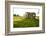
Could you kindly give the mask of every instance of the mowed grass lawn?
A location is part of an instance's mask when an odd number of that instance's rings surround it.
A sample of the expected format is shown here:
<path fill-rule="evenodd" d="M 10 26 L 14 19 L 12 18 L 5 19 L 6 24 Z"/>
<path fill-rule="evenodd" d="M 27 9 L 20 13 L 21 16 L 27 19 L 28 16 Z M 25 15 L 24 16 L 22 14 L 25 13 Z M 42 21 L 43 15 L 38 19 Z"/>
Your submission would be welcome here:
<path fill-rule="evenodd" d="M 18 16 L 14 16 L 13 21 L 14 19 L 13 24 L 13 26 L 14 28 L 19 27 L 17 28 L 22 27 L 38 27 L 39 25 L 39 20 L 37 19 L 30 18 L 26 18 Z"/>

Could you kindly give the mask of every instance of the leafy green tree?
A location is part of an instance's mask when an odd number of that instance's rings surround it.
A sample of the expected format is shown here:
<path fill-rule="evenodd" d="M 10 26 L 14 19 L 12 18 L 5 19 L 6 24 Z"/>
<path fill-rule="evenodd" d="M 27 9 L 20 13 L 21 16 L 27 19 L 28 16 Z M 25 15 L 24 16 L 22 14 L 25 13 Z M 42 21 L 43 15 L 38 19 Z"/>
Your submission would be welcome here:
<path fill-rule="evenodd" d="M 15 16 L 16 16 L 16 14 L 12 15 Z"/>

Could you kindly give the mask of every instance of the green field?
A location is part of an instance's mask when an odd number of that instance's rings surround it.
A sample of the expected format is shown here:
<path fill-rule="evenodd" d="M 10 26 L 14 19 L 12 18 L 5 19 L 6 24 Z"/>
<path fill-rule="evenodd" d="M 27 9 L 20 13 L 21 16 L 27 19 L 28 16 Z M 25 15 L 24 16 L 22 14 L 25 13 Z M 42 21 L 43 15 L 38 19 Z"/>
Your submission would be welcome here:
<path fill-rule="evenodd" d="M 14 28 L 19 27 L 17 28 L 22 27 L 38 27 L 39 25 L 39 20 L 37 19 L 30 18 L 26 18 L 18 16 L 14 16 L 13 21 L 14 19 L 13 24 L 13 26 Z"/>

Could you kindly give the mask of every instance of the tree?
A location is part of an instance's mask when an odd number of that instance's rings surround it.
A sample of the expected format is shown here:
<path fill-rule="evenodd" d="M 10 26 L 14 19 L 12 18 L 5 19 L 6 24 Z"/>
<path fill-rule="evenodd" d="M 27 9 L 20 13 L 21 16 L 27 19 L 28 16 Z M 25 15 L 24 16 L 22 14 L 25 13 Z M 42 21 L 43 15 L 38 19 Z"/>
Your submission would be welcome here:
<path fill-rule="evenodd" d="M 16 16 L 16 14 L 12 15 L 15 16 Z"/>
<path fill-rule="evenodd" d="M 30 13 L 31 12 L 26 12 L 24 16 L 27 18 L 35 18 L 36 14 L 34 12 Z"/>

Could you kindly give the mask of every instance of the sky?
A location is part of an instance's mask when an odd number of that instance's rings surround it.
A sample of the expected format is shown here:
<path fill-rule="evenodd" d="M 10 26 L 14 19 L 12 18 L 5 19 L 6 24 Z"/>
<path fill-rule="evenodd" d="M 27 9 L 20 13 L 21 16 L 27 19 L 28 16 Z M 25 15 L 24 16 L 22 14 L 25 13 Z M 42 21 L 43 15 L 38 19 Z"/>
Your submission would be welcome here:
<path fill-rule="evenodd" d="M 40 15 L 39 14 L 39 10 L 34 8 L 35 9 L 29 8 L 21 8 L 17 7 L 19 8 L 14 8 L 13 12 L 14 10 L 13 14 L 16 14 L 17 16 L 17 14 L 21 16 L 22 16 L 27 12 L 33 13 L 32 12 L 36 13 L 36 16 Z"/>
<path fill-rule="evenodd" d="M 34 6 L 22 5 L 13 5 L 13 14 L 14 14 L 22 16 L 27 12 L 33 13 L 32 12 L 36 13 L 36 16 L 39 16 L 39 6 Z"/>

